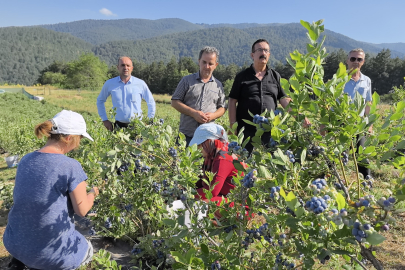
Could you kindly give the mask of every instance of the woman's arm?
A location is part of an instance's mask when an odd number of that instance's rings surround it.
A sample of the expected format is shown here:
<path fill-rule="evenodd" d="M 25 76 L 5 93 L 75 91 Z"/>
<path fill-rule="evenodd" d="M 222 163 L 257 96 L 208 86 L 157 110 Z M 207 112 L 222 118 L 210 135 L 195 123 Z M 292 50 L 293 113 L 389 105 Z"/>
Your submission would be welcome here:
<path fill-rule="evenodd" d="M 214 189 L 212 190 L 212 194 L 214 197 L 219 195 L 220 194 L 225 182 L 228 177 L 232 172 L 234 170 L 234 166 L 232 162 L 222 159 L 215 161 L 212 165 L 212 173 L 216 173 L 211 183 L 211 186 L 215 185 Z M 225 195 L 227 194 L 222 194 Z"/>
<path fill-rule="evenodd" d="M 95 197 L 98 195 L 99 191 L 97 187 L 93 187 L 88 194 L 86 191 L 86 187 L 87 185 L 85 181 L 82 181 L 69 195 L 70 197 L 72 202 L 73 208 L 76 214 L 82 217 L 84 217 L 91 208 L 93 205 Z"/>

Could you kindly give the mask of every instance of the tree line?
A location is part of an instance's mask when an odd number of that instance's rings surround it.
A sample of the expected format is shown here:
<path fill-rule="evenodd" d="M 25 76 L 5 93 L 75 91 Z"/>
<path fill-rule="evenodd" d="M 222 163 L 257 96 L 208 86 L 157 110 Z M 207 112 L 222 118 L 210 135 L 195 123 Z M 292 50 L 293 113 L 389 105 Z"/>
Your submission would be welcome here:
<path fill-rule="evenodd" d="M 92 53 L 85 53 L 80 56 L 79 59 L 65 63 L 60 61 L 56 61 L 41 71 L 40 75 L 37 82 L 44 85 L 49 84 L 62 88 L 71 89 L 84 89 L 99 90 L 107 79 L 115 77 L 119 75 L 115 65 L 108 67 L 107 64 Z M 147 84 L 152 92 L 156 94 L 172 94 L 181 78 L 186 75 L 197 72 L 199 69 L 198 64 L 190 57 L 182 57 L 178 60 L 173 56 L 167 64 L 161 61 L 148 64 L 137 60 L 133 61 L 133 70 L 132 75 L 144 80 Z M 362 73 L 370 77 L 372 83 L 373 91 L 381 95 L 386 94 L 394 87 L 404 84 L 405 68 L 405 59 L 395 58 L 391 58 L 391 53 L 389 49 L 384 49 L 375 56 L 366 54 L 366 61 L 362 68 Z M 242 70 L 248 67 L 248 64 L 241 66 L 235 64 L 223 65 L 220 64 L 215 70 L 213 75 L 224 84 L 225 94 L 229 94 L 235 75 Z M 337 70 L 340 62 L 346 63 L 347 53 L 342 49 L 329 54 L 324 64 L 324 80 L 330 79 Z M 293 68 L 287 64 L 277 63 L 273 68 L 280 73 L 281 77 L 288 78 L 293 74 Z"/>

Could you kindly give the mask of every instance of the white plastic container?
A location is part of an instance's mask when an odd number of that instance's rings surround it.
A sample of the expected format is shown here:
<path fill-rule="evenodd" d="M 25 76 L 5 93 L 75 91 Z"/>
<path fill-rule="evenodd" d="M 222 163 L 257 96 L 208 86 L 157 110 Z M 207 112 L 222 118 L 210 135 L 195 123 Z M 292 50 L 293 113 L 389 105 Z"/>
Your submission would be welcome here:
<path fill-rule="evenodd" d="M 18 155 L 12 155 L 14 156 L 9 156 L 5 158 L 6 160 L 7 166 L 10 168 L 17 166 L 18 162 Z"/>

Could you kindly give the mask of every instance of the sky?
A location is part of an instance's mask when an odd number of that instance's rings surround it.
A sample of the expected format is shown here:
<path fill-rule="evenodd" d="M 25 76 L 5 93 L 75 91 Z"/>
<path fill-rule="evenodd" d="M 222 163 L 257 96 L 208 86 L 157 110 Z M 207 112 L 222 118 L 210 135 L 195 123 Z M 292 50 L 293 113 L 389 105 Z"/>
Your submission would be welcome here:
<path fill-rule="evenodd" d="M 214 0 L 197 1 L 183 0 L 135 0 L 131 1 L 83 0 L 0 0 L 0 27 L 15 26 L 26 26 L 67 22 L 90 19 L 101 20 L 137 18 L 154 20 L 164 18 L 179 18 L 194 23 L 214 24 L 219 23 L 290 23 L 302 20 L 311 22 L 324 19 L 325 28 L 344 35 L 359 41 L 374 43 L 388 43 L 405 42 L 405 22 L 404 18 L 405 0 L 388 0 L 384 1 L 370 0 L 365 1 L 349 0 L 262 0 Z"/>

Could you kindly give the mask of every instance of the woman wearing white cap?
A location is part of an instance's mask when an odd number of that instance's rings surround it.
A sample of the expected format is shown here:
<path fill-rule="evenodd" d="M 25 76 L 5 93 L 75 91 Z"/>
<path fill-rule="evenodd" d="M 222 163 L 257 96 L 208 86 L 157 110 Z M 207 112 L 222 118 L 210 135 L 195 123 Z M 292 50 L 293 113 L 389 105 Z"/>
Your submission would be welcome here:
<path fill-rule="evenodd" d="M 232 182 L 232 178 L 238 174 L 233 164 L 233 160 L 237 158 L 228 154 L 228 142 L 226 132 L 222 126 L 212 123 L 211 123 L 201 125 L 197 128 L 191 141 L 190 142 L 190 146 L 197 144 L 201 150 L 204 158 L 203 171 L 203 176 L 206 177 L 205 172 L 209 171 L 215 174 L 214 178 L 210 184 L 212 186 L 217 183 L 212 191 L 212 197 L 211 201 L 218 202 L 218 204 L 222 201 L 222 197 L 227 195 L 230 191 L 230 190 L 235 188 Z M 207 202 L 207 199 L 203 190 L 204 189 L 208 190 L 211 188 L 203 181 L 201 180 L 197 182 L 197 193 L 196 197 Z"/>
<path fill-rule="evenodd" d="M 93 141 L 86 131 L 86 123 L 81 115 L 71 111 L 63 110 L 52 119 L 35 126 L 35 134 L 39 139 L 44 136 L 48 138 L 44 147 L 26 155 L 21 159 L 17 171 L 13 196 L 14 204 L 8 216 L 8 224 L 3 237 L 3 241 L 6 248 L 13 257 L 8 269 L 26 269 L 24 264 L 32 269 L 75 269 L 91 260 L 93 253 L 93 248 L 91 244 L 85 237 L 75 230 L 75 226 L 72 218 L 74 213 L 83 216 L 90 210 L 99 191 L 97 187 L 93 187 L 90 192 L 86 193 L 86 183 L 87 177 L 79 162 L 64 155 L 79 146 L 81 138 L 85 137 Z"/>

